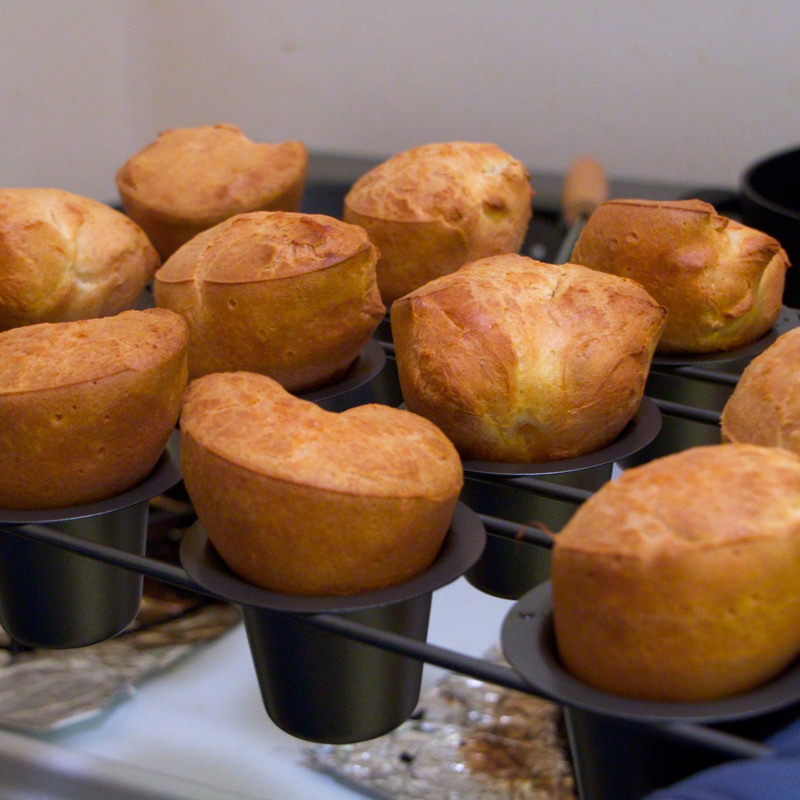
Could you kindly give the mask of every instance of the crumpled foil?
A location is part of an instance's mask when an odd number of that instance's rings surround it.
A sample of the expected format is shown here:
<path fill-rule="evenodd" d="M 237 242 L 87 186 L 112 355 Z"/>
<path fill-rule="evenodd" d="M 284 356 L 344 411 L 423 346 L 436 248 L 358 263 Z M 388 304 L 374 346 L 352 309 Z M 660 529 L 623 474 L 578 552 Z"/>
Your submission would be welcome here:
<path fill-rule="evenodd" d="M 217 638 L 240 621 L 241 613 L 238 607 L 216 602 L 196 606 L 188 612 L 162 622 L 132 629 L 111 640 L 79 649 L 57 650 L 24 650 L 16 654 L 8 636 L 0 630 L 0 645 L 12 649 L 0 652 L 0 726 L 28 733 L 40 733 L 58 730 L 94 717 L 115 704 L 133 696 L 136 684 L 165 669 L 195 651 L 200 643 Z"/>
<path fill-rule="evenodd" d="M 576 800 L 577 796 L 560 706 L 536 697 L 457 674 L 448 674 L 422 699 L 412 718 L 391 733 L 367 742 L 349 745 L 317 745 L 305 754 L 310 766 L 369 796 L 389 800 Z M 487 658 L 501 663 L 499 651 L 493 648 Z"/>
<path fill-rule="evenodd" d="M 197 650 L 202 643 L 217 638 L 240 622 L 242 617 L 238 606 L 215 601 L 189 590 L 177 588 L 145 576 L 141 606 L 134 622 L 118 637 L 90 646 L 66 650 L 30 649 L 16 645 L 0 627 L 0 726 L 28 733 L 51 732 L 91 719 L 118 703 L 133 696 L 138 683 L 168 668 Z M 150 500 L 147 542 L 147 555 L 168 563 L 179 564 L 179 545 L 184 532 L 197 518 L 187 499 L 164 494 Z"/>

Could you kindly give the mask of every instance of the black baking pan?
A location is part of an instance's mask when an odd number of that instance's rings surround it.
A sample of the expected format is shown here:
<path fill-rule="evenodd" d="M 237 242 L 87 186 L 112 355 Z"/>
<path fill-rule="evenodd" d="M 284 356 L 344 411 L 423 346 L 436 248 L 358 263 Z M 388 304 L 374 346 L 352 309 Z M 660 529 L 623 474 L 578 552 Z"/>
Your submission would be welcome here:
<path fill-rule="evenodd" d="M 747 168 L 742 177 L 740 189 L 741 215 L 746 224 L 770 234 L 781 243 L 794 267 L 788 270 L 783 301 L 792 308 L 800 308 L 800 213 L 800 147 L 795 147 L 765 156 Z"/>
<path fill-rule="evenodd" d="M 507 482 L 503 483 L 491 479 L 519 477 L 544 477 L 553 482 L 593 492 L 611 478 L 615 463 L 634 454 L 655 440 L 661 427 L 661 413 L 652 401 L 644 397 L 634 416 L 614 442 L 596 451 L 579 457 L 533 464 L 509 464 L 496 462 L 464 461 L 465 483 L 461 496 L 462 501 L 478 512 L 525 524 L 538 524 L 557 532 L 574 513 L 575 504 L 555 498 L 545 497 Z M 466 575 L 467 581 L 485 593 L 508 599 L 517 599 L 534 586 L 550 577 L 550 550 L 510 538 L 490 536 L 482 556 Z"/>
<path fill-rule="evenodd" d="M 795 662 L 778 678 L 754 690 L 727 698 L 705 702 L 681 703 L 657 702 L 622 697 L 598 690 L 573 677 L 559 662 L 552 619 L 552 593 L 550 583 L 545 583 L 528 593 L 515 604 L 506 616 L 501 633 L 502 647 L 507 660 L 535 691 L 563 706 L 581 800 L 636 800 L 656 789 L 667 786 L 698 771 L 730 759 L 733 755 L 711 748 L 705 748 L 669 734 L 669 725 L 676 723 L 701 723 L 734 731 L 741 736 L 763 736 L 775 732 L 776 725 L 786 724 L 787 716 L 800 717 L 800 661 Z"/>
<path fill-rule="evenodd" d="M 128 627 L 138 613 L 142 595 L 143 578 L 140 574 L 73 553 L 56 546 L 0 532 L 0 624 L 13 639 L 26 646 L 57 649 L 82 647 L 112 638 Z M 38 511 L 0 509 L 0 523 L 11 525 L 43 524 L 72 535 L 138 555 L 145 555 L 150 499 L 175 486 L 181 479 L 178 432 L 174 431 L 165 450 L 150 476 L 134 488 L 106 500 L 79 506 Z"/>
<path fill-rule="evenodd" d="M 462 504 L 458 504 L 440 553 L 430 568 L 410 581 L 384 590 L 346 596 L 314 597 L 275 593 L 244 582 L 235 576 L 222 561 L 199 522 L 186 533 L 179 554 L 184 569 L 200 585 L 223 599 L 241 606 L 256 673 L 267 713 L 278 726 L 295 737 L 321 743 L 338 744 L 368 740 L 393 730 L 411 715 L 418 703 L 423 662 L 403 656 L 316 626 L 303 618 L 308 614 L 335 614 L 376 628 L 426 641 L 432 592 L 457 579 L 476 561 L 485 546 L 486 533 L 478 517 Z"/>

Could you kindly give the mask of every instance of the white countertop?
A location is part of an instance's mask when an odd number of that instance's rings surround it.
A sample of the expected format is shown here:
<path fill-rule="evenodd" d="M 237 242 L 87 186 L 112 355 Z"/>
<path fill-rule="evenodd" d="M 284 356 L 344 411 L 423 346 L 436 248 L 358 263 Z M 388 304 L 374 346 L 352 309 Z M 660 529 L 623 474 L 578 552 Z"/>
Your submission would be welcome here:
<path fill-rule="evenodd" d="M 63 797 L 108 797 L 109 785 L 113 785 L 115 796 L 153 798 L 255 797 L 264 800 L 352 800 L 362 796 L 304 765 L 303 754 L 310 745 L 286 734 L 273 724 L 264 710 L 243 625 L 238 626 L 220 639 L 204 646 L 185 660 L 138 687 L 136 695 L 87 724 L 41 738 L 0 732 L 0 796 L 21 800 Z M 501 623 L 513 603 L 480 593 L 463 579 L 434 592 L 428 642 L 479 657 L 499 641 Z M 443 670 L 426 664 L 423 679 L 423 694 L 442 674 Z M 48 794 L 44 785 L 50 772 L 60 789 Z M 95 784 L 87 787 L 86 776 L 97 777 Z"/>

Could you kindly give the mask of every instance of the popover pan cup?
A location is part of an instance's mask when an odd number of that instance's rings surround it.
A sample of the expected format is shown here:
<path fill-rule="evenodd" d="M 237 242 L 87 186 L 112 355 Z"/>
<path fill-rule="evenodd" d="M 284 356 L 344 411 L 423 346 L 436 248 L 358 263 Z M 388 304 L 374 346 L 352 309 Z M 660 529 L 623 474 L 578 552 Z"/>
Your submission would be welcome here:
<path fill-rule="evenodd" d="M 185 571 L 199 584 L 217 596 L 242 607 L 251 654 L 266 711 L 276 725 L 294 737 L 320 743 L 341 744 L 369 740 L 395 729 L 413 713 L 419 698 L 423 662 L 326 629 L 308 620 L 308 615 L 330 614 L 421 641 L 426 640 L 433 591 L 457 579 L 477 560 L 485 544 L 485 529 L 476 514 L 459 502 L 438 557 L 430 568 L 408 582 L 387 589 L 355 595 L 323 597 L 299 596 L 270 592 L 239 580 L 224 564 L 199 523 L 191 527 L 181 543 L 180 558 Z"/>
<path fill-rule="evenodd" d="M 464 461 L 465 482 L 460 499 L 477 512 L 524 524 L 541 524 L 551 531 L 559 531 L 574 513 L 575 503 L 539 495 L 529 490 L 507 483 L 496 482 L 496 478 L 539 477 L 555 483 L 594 492 L 612 477 L 614 463 L 646 446 L 657 437 L 661 423 L 661 415 L 657 407 L 645 396 L 635 415 L 615 441 L 598 451 L 579 457 L 535 464 Z M 469 583 L 484 593 L 508 599 L 516 599 L 550 577 L 550 550 L 510 538 L 489 535 L 483 555 L 465 575 Z"/>
<path fill-rule="evenodd" d="M 647 396 L 700 409 L 721 413 L 734 389 L 734 385 L 717 383 L 680 374 L 672 368 L 693 367 L 738 376 L 751 360 L 762 353 L 782 335 L 800 324 L 796 312 L 784 307 L 776 323 L 768 333 L 749 345 L 718 353 L 657 355 L 653 359 L 645 390 Z M 634 467 L 655 459 L 693 447 L 720 444 L 720 429 L 718 424 L 683 417 L 664 412 L 662 429 L 658 436 L 650 445 L 621 460 L 620 465 L 624 468 Z"/>
<path fill-rule="evenodd" d="M 340 412 L 349 408 L 379 401 L 380 378 L 387 365 L 385 351 L 377 341 L 370 338 L 345 375 L 340 379 L 328 385 L 312 391 L 299 394 L 298 397 L 313 402 L 328 411 Z"/>
<path fill-rule="evenodd" d="M 74 553 L 58 546 L 0 531 L 0 624 L 15 641 L 30 647 L 55 649 L 83 647 L 113 638 L 127 628 L 137 615 L 141 603 L 143 578 L 141 574 Z M 0 509 L 0 523 L 11 525 L 41 524 L 77 537 L 139 555 L 145 554 L 150 499 L 175 486 L 180 480 L 179 433 L 175 431 L 152 473 L 146 480 L 120 495 L 95 503 L 65 508 L 37 511 Z"/>
<path fill-rule="evenodd" d="M 563 706 L 572 759 L 581 800 L 635 800 L 699 771 L 742 756 L 709 744 L 704 746 L 670 733 L 669 726 L 652 723 L 700 723 L 759 742 L 800 716 L 800 661 L 795 662 L 778 678 L 749 692 L 714 701 L 677 703 L 648 701 L 614 695 L 594 688 L 572 676 L 560 663 L 552 621 L 552 590 L 549 582 L 529 592 L 509 610 L 501 630 L 501 642 L 506 659 L 537 693 Z"/>

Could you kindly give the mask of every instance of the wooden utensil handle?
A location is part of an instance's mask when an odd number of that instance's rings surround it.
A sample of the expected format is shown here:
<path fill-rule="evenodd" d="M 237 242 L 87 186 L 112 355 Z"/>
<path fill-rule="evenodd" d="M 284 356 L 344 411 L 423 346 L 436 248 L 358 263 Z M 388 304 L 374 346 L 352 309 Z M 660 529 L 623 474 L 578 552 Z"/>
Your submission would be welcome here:
<path fill-rule="evenodd" d="M 599 162 L 589 157 L 584 156 L 573 161 L 568 170 L 564 181 L 562 199 L 562 214 L 567 225 L 571 227 L 580 216 L 588 216 L 602 203 L 608 198 L 609 189 L 605 171 Z"/>

